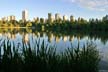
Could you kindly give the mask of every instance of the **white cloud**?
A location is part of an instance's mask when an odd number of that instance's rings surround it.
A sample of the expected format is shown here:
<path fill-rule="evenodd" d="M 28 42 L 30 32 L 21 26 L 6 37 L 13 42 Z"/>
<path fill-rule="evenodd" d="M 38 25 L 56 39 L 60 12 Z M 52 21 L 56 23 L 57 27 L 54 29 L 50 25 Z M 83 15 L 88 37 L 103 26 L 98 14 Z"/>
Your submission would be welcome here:
<path fill-rule="evenodd" d="M 70 1 L 77 4 L 81 6 L 89 9 L 96 10 L 104 11 L 108 10 L 108 0 L 68 0 Z"/>

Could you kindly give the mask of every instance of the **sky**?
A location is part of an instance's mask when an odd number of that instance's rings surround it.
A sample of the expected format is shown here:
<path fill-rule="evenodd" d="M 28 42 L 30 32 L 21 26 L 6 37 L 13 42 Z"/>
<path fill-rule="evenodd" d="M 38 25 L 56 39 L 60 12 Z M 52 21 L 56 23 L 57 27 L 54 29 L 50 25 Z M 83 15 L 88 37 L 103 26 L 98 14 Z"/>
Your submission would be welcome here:
<path fill-rule="evenodd" d="M 82 17 L 86 19 L 93 18 L 101 18 L 107 14 L 108 14 L 108 0 L 0 0 L 0 18 L 6 16 L 15 15 L 17 20 L 21 19 L 22 17 L 22 11 L 26 9 L 27 11 L 28 9 L 29 15 L 29 19 L 31 20 L 35 17 L 40 17 L 47 18 L 48 14 L 48 13 L 52 13 L 54 15 L 56 13 L 62 14 L 61 15 L 61 16 L 65 15 L 69 17 L 71 15 L 72 15 L 77 19 L 78 17 Z"/>

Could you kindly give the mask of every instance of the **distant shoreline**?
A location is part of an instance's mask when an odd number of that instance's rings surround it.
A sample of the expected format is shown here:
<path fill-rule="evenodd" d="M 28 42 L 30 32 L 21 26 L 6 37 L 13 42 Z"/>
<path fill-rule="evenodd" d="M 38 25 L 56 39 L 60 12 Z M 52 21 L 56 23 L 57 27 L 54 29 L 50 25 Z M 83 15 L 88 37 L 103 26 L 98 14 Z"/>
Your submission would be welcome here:
<path fill-rule="evenodd" d="M 0 27 L 1 28 L 31 28 L 29 27 Z"/>

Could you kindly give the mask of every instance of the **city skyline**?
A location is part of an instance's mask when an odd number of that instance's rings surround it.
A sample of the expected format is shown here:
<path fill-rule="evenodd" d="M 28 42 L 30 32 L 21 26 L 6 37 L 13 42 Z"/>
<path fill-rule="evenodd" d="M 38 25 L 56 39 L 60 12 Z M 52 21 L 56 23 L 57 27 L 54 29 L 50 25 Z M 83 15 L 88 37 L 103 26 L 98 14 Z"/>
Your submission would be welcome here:
<path fill-rule="evenodd" d="M 59 13 L 51 14 L 53 13 L 48 13 L 46 18 L 42 17 L 33 17 L 31 20 L 29 17 L 29 11 L 25 9 L 26 10 L 22 10 L 22 15 L 21 13 L 22 16 L 20 20 L 17 19 L 15 15 L 11 15 L 2 17 L 0 20 L 3 21 L 10 21 L 14 20 L 18 21 L 22 20 L 23 22 L 26 21 L 31 21 L 35 22 L 35 20 L 38 24 L 41 20 L 42 23 L 50 22 L 48 23 L 53 23 L 55 21 L 67 21 L 74 22 L 76 19 L 77 21 L 82 19 L 86 21 L 91 21 L 92 19 L 96 20 L 100 20 L 100 21 L 104 19 L 108 20 L 108 15 L 106 15 L 99 19 L 100 18 L 94 18 L 96 19 L 92 18 L 86 19 L 82 17 L 74 18 L 76 17 L 72 15 L 68 16 L 66 15 L 62 15 Z"/>
<path fill-rule="evenodd" d="M 101 18 L 107 14 L 107 6 L 108 2 L 106 0 L 100 1 L 96 0 L 92 1 L 94 0 L 57 0 L 59 1 L 54 0 L 50 1 L 52 0 L 22 0 L 24 1 L 20 0 L 3 0 L 1 1 L 0 2 L 0 8 L 1 14 L 0 12 L 0 17 L 8 16 L 12 15 L 16 16 L 16 19 L 22 19 L 22 16 L 20 12 L 25 9 L 27 9 L 29 12 L 29 18 L 31 21 L 34 17 L 47 18 L 47 13 L 51 13 L 54 14 L 58 13 L 62 15 L 62 16 L 64 15 L 68 16 L 68 19 L 70 15 L 73 15 L 75 18 L 82 17 L 86 19 L 93 18 Z"/>
<path fill-rule="evenodd" d="M 36 17 L 32 18 L 31 22 L 32 21 L 38 21 L 42 19 L 44 21 L 42 22 L 49 20 L 47 21 L 52 23 L 55 19 L 57 22 L 57 20 L 70 21 L 75 19 L 73 15 L 69 16 L 69 19 L 67 15 L 63 15 L 63 17 L 61 14 L 57 13 L 56 14 L 48 13 L 47 16 L 47 18 L 43 18 L 42 16 L 42 18 Z M 28 10 L 23 10 L 22 13 L 22 18 L 20 20 L 25 21 L 29 21 L 30 19 L 29 18 L 29 14 Z M 18 21 L 18 19 L 16 19 L 16 16 L 14 15 L 10 15 L 8 16 L 3 17 L 2 16 L 1 21 L 8 21 L 17 20 Z"/>

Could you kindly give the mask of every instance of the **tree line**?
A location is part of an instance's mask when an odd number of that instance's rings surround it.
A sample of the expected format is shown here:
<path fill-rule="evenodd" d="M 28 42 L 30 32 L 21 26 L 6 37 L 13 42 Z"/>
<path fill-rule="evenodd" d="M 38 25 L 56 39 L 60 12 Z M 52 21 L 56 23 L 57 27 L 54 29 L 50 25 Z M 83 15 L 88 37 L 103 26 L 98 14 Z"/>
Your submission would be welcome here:
<path fill-rule="evenodd" d="M 56 20 L 52 22 L 51 23 L 48 19 L 45 23 L 44 21 L 41 17 L 40 20 L 38 19 L 34 21 L 29 21 L 31 20 L 27 21 L 21 21 L 23 20 L 15 21 L 17 20 L 9 21 L 0 21 L 0 27 L 28 27 L 35 28 L 41 30 L 48 30 L 61 31 L 65 30 L 70 31 L 74 30 L 89 31 L 108 31 L 108 23 L 107 25 L 108 21 L 108 15 L 105 16 L 101 19 L 93 19 L 93 18 L 88 20 L 88 22 L 86 19 L 82 18 L 79 17 L 76 21 L 74 18 L 69 21 L 70 20 L 64 20 L 66 21 L 59 19 L 60 20 Z"/>

